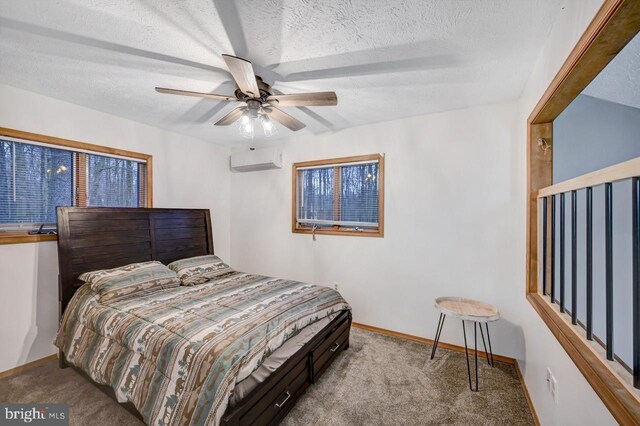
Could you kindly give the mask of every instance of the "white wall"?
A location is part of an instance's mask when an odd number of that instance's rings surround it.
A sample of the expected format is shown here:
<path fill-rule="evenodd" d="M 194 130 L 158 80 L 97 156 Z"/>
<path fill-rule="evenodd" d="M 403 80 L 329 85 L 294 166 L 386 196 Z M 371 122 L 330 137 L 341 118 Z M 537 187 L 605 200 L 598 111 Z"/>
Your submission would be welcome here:
<path fill-rule="evenodd" d="M 623 162 L 640 156 L 640 109 L 585 95 L 579 95 L 559 116 L 554 122 L 553 131 L 553 182 L 555 183 L 570 179 L 592 171 Z M 622 80 L 620 83 L 624 88 L 626 83 Z"/>
<path fill-rule="evenodd" d="M 215 250 L 223 259 L 230 256 L 229 214 L 229 184 L 228 150 L 214 144 L 183 136 L 33 93 L 0 85 L 0 126 L 146 153 L 153 155 L 154 207 L 186 207 L 211 209 L 214 231 Z M 0 342 L 0 372 L 54 353 L 53 341 L 57 330 L 58 317 L 57 286 L 57 251 L 55 242 L 0 245 Z"/>
<path fill-rule="evenodd" d="M 291 138 L 278 144 L 284 148 L 285 164 L 282 170 L 231 175 L 231 217 L 232 265 L 239 269 L 330 285 L 338 281 L 342 293 L 353 306 L 355 321 L 425 337 L 433 337 L 438 316 L 431 304 L 436 296 L 457 295 L 482 299 L 498 305 L 503 315 L 492 340 L 495 352 L 518 358 L 535 406 L 543 424 L 615 424 L 614 419 L 544 323 L 525 299 L 526 118 L 601 5 L 602 0 L 568 1 L 539 58 L 521 98 L 517 102 L 486 106 L 370 125 L 325 135 Z M 291 166 L 292 162 L 370 153 L 386 153 L 385 237 L 381 239 L 320 235 L 314 243 L 310 235 L 291 234 Z M 546 367 L 551 368 L 558 382 L 559 402 L 554 404 L 546 389 Z M 460 325 L 447 322 L 442 340 L 462 344 Z"/>
<path fill-rule="evenodd" d="M 545 324 L 524 297 L 520 297 L 521 311 L 520 322 L 525 338 L 524 357 L 520 359 L 520 365 L 529 391 L 538 414 L 543 425 L 603 425 L 616 424 L 615 420 Z M 521 98 L 521 110 L 518 122 L 519 127 L 517 145 L 524 147 L 526 142 L 526 120 L 540 98 L 601 5 L 603 0 L 574 0 L 568 2 L 547 40 Z M 551 369 L 558 382 L 558 404 L 554 402 L 546 388 L 546 368 Z M 526 165 L 524 152 L 520 159 L 520 167 L 523 172 L 521 186 L 525 186 L 524 173 Z M 523 245 L 517 251 L 524 260 L 525 249 Z M 524 271 L 519 282 L 524 286 Z M 527 201 L 523 197 L 522 206 Z"/>
<path fill-rule="evenodd" d="M 354 321 L 420 336 L 433 337 L 438 315 L 432 304 L 437 296 L 457 295 L 481 299 L 499 306 L 504 319 L 496 325 L 492 337 L 495 352 L 521 358 L 523 343 L 522 333 L 517 325 L 519 313 L 513 301 L 523 294 L 523 260 L 514 253 L 514 246 L 523 246 L 524 187 L 515 183 L 523 180 L 518 158 L 521 148 L 514 144 L 517 103 L 505 103 L 357 127 L 330 134 L 293 138 L 283 142 L 284 166 L 281 170 L 231 174 L 231 212 L 232 265 L 237 269 L 328 285 L 338 281 L 341 292 L 353 307 Z M 372 153 L 385 152 L 385 237 L 381 238 L 318 235 L 314 243 L 311 236 L 291 233 L 291 164 L 295 162 Z M 443 341 L 463 344 L 461 324 L 450 321 L 444 325 Z"/>

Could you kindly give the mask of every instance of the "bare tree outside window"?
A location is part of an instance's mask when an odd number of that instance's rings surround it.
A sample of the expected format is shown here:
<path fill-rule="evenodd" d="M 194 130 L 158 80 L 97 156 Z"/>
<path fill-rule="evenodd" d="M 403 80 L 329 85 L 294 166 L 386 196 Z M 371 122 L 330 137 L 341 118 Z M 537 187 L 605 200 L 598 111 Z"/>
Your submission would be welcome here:
<path fill-rule="evenodd" d="M 313 161 L 294 164 L 294 216 L 293 232 L 329 233 L 336 234 L 383 236 L 383 167 L 384 157 L 381 153 L 363 156 Z"/>
<path fill-rule="evenodd" d="M 134 161 L 90 154 L 88 157 L 88 175 L 87 206 L 116 207 L 137 207 L 139 203 L 138 179 L 139 175 L 139 163 Z"/>
<path fill-rule="evenodd" d="M 0 230 L 11 230 L 36 228 L 40 225 L 56 226 L 56 206 L 138 207 L 146 205 L 146 164 L 137 161 L 40 145 L 0 139 Z"/>
<path fill-rule="evenodd" d="M 0 208 L 0 224 L 42 223 L 47 224 L 55 223 L 56 219 L 55 207 L 59 205 L 67 206 L 72 205 L 73 193 L 73 154 L 69 151 L 9 141 L 0 140 Z"/>

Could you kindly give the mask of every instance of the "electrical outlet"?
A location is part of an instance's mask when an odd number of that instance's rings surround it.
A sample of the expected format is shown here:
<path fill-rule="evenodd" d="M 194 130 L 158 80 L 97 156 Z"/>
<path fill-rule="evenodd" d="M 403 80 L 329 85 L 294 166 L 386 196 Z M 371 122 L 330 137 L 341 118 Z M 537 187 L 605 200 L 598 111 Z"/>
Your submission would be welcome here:
<path fill-rule="evenodd" d="M 339 284 L 338 282 L 334 282 L 333 284 L 334 290 L 338 291 L 339 289 Z"/>

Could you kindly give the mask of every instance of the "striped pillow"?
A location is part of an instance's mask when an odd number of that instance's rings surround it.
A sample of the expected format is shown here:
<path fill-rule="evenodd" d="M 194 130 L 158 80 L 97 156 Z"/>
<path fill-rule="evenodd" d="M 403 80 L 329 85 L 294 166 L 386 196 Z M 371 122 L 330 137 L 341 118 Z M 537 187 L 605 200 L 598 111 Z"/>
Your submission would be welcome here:
<path fill-rule="evenodd" d="M 169 264 L 167 267 L 176 272 L 183 285 L 190 285 L 201 284 L 209 281 L 214 278 L 234 271 L 219 258 L 213 255 L 205 255 L 178 260 Z"/>
<path fill-rule="evenodd" d="M 79 279 L 90 284 L 92 290 L 98 294 L 101 301 L 114 301 L 135 294 L 136 296 L 148 294 L 163 289 L 176 287 L 180 286 L 180 281 L 175 272 L 171 270 L 161 263 L 156 261 L 135 263 L 117 268 L 87 272 L 80 275 Z"/>

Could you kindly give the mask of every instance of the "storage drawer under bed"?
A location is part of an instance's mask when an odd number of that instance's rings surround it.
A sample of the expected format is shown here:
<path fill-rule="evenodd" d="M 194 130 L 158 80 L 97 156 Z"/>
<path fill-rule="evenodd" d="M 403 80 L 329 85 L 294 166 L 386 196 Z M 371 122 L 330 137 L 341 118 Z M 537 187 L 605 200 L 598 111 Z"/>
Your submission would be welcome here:
<path fill-rule="evenodd" d="M 297 394 L 303 392 L 310 383 L 307 358 L 304 358 L 294 367 L 288 372 L 282 381 L 275 386 L 255 405 L 240 418 L 240 424 L 269 424 L 277 418 L 281 418 L 281 412 L 287 412 L 296 399 Z"/>
<path fill-rule="evenodd" d="M 302 394 L 326 369 L 337 355 L 348 347 L 351 318 L 350 313 L 346 312 L 337 317 L 338 323 L 320 333 L 319 339 L 313 339 L 299 351 L 299 355 L 305 354 L 297 359 L 293 367 L 289 367 L 286 362 L 282 367 L 284 371 L 273 374 L 261 385 L 269 390 L 260 393 L 258 387 L 238 405 L 228 411 L 222 419 L 221 423 L 228 426 L 261 424 L 266 425 L 277 424 L 284 418 Z"/>
<path fill-rule="evenodd" d="M 314 384 L 318 378 L 330 364 L 334 357 L 336 357 L 344 348 L 348 344 L 350 328 L 350 321 L 346 320 L 335 327 L 335 329 L 330 332 L 325 340 L 313 349 L 310 356 L 311 366 L 311 380 Z"/>

